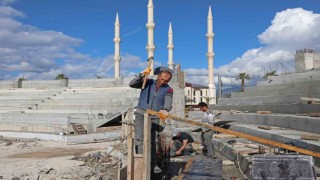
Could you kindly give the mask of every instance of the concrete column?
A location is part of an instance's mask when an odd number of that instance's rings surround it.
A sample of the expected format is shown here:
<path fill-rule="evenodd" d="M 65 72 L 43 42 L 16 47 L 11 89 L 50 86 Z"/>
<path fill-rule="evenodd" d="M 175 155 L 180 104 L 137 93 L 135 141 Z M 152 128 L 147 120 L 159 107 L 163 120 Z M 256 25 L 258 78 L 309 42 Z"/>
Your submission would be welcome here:
<path fill-rule="evenodd" d="M 18 88 L 22 88 L 22 86 L 23 80 L 19 78 L 18 80 L 17 87 Z"/>
<path fill-rule="evenodd" d="M 206 33 L 208 44 L 208 50 L 207 54 L 208 64 L 208 81 L 209 93 L 209 97 L 210 99 L 209 104 L 216 104 L 216 88 L 214 84 L 213 64 L 214 59 L 213 44 L 213 39 L 214 35 L 213 30 L 213 19 L 211 10 L 211 6 L 209 6 L 209 10 L 207 20 L 207 35 Z"/>
<path fill-rule="evenodd" d="M 168 67 L 171 69 L 175 68 L 172 66 L 174 66 L 173 57 L 173 51 L 174 47 L 173 42 L 173 34 L 171 22 L 170 22 L 169 26 L 168 37 L 168 46 L 167 44 L 168 52 Z"/>
<path fill-rule="evenodd" d="M 120 52 L 120 41 L 121 43 L 120 36 L 120 26 L 118 13 L 118 11 L 116 15 L 115 26 L 115 36 L 113 40 L 115 45 L 115 49 L 114 58 L 113 57 L 114 61 L 115 68 L 114 70 L 115 74 L 115 78 L 119 78 L 120 76 L 120 59 L 121 61 Z"/>
<path fill-rule="evenodd" d="M 68 87 L 69 81 L 69 79 L 67 78 L 63 78 L 65 79 L 60 79 L 60 87 Z"/>
<path fill-rule="evenodd" d="M 146 49 L 148 53 L 148 58 L 153 57 L 154 57 L 155 46 L 154 43 L 154 30 L 155 26 L 154 19 L 154 8 L 153 1 L 151 0 L 149 0 L 147 7 L 148 9 L 148 20 L 146 26 L 146 27 L 148 31 L 148 43 L 146 47 Z M 151 69 L 150 75 L 154 75 L 154 64 L 153 60 L 150 67 Z"/>

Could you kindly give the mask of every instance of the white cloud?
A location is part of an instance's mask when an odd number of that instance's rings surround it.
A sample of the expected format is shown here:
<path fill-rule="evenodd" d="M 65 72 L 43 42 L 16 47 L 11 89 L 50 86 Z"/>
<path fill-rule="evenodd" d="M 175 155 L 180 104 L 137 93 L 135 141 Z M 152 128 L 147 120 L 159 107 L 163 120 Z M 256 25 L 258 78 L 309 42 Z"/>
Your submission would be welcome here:
<path fill-rule="evenodd" d="M 320 48 L 320 30 L 319 32 L 320 24 L 320 14 L 316 14 L 311 11 L 307 11 L 301 8 L 294 9 L 288 9 L 284 11 L 277 13 L 275 17 L 272 21 L 272 23 L 263 33 L 258 36 L 261 43 L 266 44 L 271 46 L 275 46 L 289 49 L 305 48 L 305 46 L 316 48 Z"/>
<path fill-rule="evenodd" d="M 264 46 L 247 50 L 242 56 L 237 58 L 230 63 L 222 66 L 214 70 L 214 74 L 223 76 L 227 80 L 241 72 L 246 72 L 252 76 L 263 76 L 264 72 L 268 71 L 277 69 L 279 74 L 280 69 L 284 68 L 284 70 L 294 70 L 294 54 L 297 49 L 311 48 L 312 49 L 320 49 L 320 14 L 313 13 L 312 11 L 308 11 L 301 8 L 297 8 L 293 9 L 288 9 L 277 13 L 272 21 L 271 25 L 262 33 L 258 36 L 259 40 Z M 204 69 L 186 69 L 187 80 L 195 83 L 206 82 L 204 74 Z M 284 67 L 280 64 L 286 65 Z"/>
<path fill-rule="evenodd" d="M 0 6 L 0 17 L 25 17 L 24 13 L 21 12 L 9 6 Z"/>
<path fill-rule="evenodd" d="M 0 0 L 0 4 L 2 5 L 6 5 L 13 4 L 15 2 L 19 0 Z"/>
<path fill-rule="evenodd" d="M 114 68 L 113 55 L 108 55 L 103 58 L 94 58 L 87 54 L 77 52 L 74 48 L 84 42 L 82 39 L 72 37 L 60 32 L 49 30 L 42 30 L 36 27 L 19 22 L 16 18 L 19 17 L 26 17 L 23 13 L 9 6 L 0 6 L 0 71 L 1 69 L 0 79 L 12 79 L 23 76 L 28 79 L 53 79 L 58 74 L 62 73 L 66 75 L 70 78 L 93 78 L 97 75 L 101 75 L 104 77 L 113 77 Z M 126 54 L 122 57 L 121 66 L 122 70 L 121 72 L 123 76 L 132 75 L 135 69 L 142 69 L 145 67 L 146 63 L 142 61 L 140 57 L 130 54 Z M 15 1 L 0 1 L 1 4 L 9 4 Z"/>

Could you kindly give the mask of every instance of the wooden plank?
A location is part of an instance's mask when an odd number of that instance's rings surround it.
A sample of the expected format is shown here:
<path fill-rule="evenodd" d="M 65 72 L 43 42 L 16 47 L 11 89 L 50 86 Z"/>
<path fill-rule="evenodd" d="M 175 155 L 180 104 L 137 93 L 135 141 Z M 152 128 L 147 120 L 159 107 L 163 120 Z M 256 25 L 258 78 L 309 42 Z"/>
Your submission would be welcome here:
<path fill-rule="evenodd" d="M 248 149 L 246 150 L 238 150 L 235 152 L 242 154 L 258 154 L 259 151 L 256 149 L 257 150 Z"/>
<path fill-rule="evenodd" d="M 133 140 L 133 136 L 132 133 L 129 137 L 128 135 L 127 144 L 128 151 L 127 158 L 127 180 L 134 180 L 134 164 L 133 157 L 134 149 Z M 129 131 L 130 133 L 133 129 L 131 125 L 129 127 Z"/>
<path fill-rule="evenodd" d="M 316 98 L 302 97 L 300 97 L 300 101 L 303 103 L 311 104 L 315 104 L 320 103 L 320 99 Z"/>
<path fill-rule="evenodd" d="M 253 144 L 245 144 L 245 147 L 248 147 L 254 149 L 259 149 L 259 145 Z"/>
<path fill-rule="evenodd" d="M 192 120 L 187 119 L 185 118 L 181 118 L 173 115 L 169 115 L 168 118 L 178 121 L 186 123 L 191 125 L 208 128 L 222 133 L 234 135 L 238 137 L 248 139 L 257 142 L 282 148 L 294 151 L 308 155 L 314 156 L 316 157 L 320 157 L 320 152 L 316 152 L 304 149 L 289 145 L 274 141 L 246 134 L 238 132 L 225 129 L 207 124 L 206 124 Z M 147 110 L 147 113 L 158 116 L 159 113 L 151 110 Z"/>
<path fill-rule="evenodd" d="M 214 133 L 213 138 L 218 139 L 232 138 L 233 138 L 237 137 L 235 135 L 223 134 L 215 134 Z"/>
<path fill-rule="evenodd" d="M 260 125 L 262 126 L 258 126 L 258 128 L 266 130 L 271 130 L 271 127 L 270 126 Z"/>
<path fill-rule="evenodd" d="M 148 113 L 145 113 L 144 116 L 144 133 L 143 150 L 143 168 L 144 166 L 143 175 L 143 180 L 150 180 L 151 172 L 151 123 L 152 123 Z"/>
<path fill-rule="evenodd" d="M 271 114 L 271 111 L 257 111 L 257 114 Z"/>
<path fill-rule="evenodd" d="M 184 175 L 188 172 L 194 160 L 193 158 L 190 158 L 185 166 L 185 167 L 182 172 L 178 177 L 178 180 L 183 180 Z"/>
<path fill-rule="evenodd" d="M 79 134 L 78 130 L 75 124 L 73 123 L 71 123 L 73 129 L 75 134 Z"/>
<path fill-rule="evenodd" d="M 306 140 L 311 140 L 320 141 L 320 136 L 318 135 L 306 134 L 302 134 L 301 137 L 301 139 Z"/>
<path fill-rule="evenodd" d="M 134 180 L 141 180 L 143 177 L 142 178 L 143 174 L 143 157 L 138 154 L 135 154 L 134 157 L 134 172 L 133 177 L 134 175 Z"/>
<path fill-rule="evenodd" d="M 312 117 L 320 117 L 320 112 L 318 113 L 310 113 L 309 116 Z"/>

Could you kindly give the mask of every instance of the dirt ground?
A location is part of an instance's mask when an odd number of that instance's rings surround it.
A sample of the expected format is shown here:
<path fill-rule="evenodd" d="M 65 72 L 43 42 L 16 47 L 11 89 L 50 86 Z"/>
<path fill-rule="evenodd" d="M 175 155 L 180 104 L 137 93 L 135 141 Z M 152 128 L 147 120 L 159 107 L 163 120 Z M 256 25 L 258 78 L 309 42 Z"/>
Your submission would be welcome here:
<path fill-rule="evenodd" d="M 118 173 L 118 166 L 120 161 L 118 158 L 105 155 L 108 154 L 107 149 L 113 149 L 114 146 L 121 144 L 119 140 L 115 140 L 106 142 L 91 143 L 85 144 L 71 144 L 49 141 L 43 141 L 35 139 L 20 139 L 4 138 L 0 136 L 0 179 L 11 180 L 61 180 L 66 179 L 77 180 L 88 179 L 92 180 L 101 179 L 117 179 Z M 228 165 L 223 167 L 223 175 L 224 179 L 231 179 L 231 177 L 238 177 L 238 179 L 242 179 L 234 166 L 235 165 Z M 123 148 L 121 146 L 115 150 L 124 153 Z M 96 169 L 92 167 L 97 166 Z"/>
<path fill-rule="evenodd" d="M 34 139 L 11 139 L 0 137 L 0 179 L 11 180 L 11 179 L 30 180 L 80 179 L 98 179 L 103 176 L 106 179 L 117 179 L 117 169 L 119 160 L 110 156 L 106 156 L 108 147 L 113 147 L 113 145 L 118 144 L 120 140 L 105 142 L 86 144 L 70 144 L 58 142 L 46 141 L 42 141 Z M 100 160 L 104 160 L 94 170 L 93 168 Z"/>

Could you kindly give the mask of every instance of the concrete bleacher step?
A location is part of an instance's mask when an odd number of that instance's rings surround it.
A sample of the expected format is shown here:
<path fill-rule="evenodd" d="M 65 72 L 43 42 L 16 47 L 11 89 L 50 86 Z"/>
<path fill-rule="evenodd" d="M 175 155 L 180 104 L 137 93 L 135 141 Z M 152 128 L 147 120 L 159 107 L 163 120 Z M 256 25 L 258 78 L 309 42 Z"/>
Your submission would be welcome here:
<path fill-rule="evenodd" d="M 261 81 L 257 83 L 258 86 L 262 86 L 279 84 L 283 84 L 300 82 L 316 80 L 320 80 L 320 70 L 318 69 L 314 69 L 316 70 L 309 70 L 304 72 L 296 73 L 291 73 L 283 74 L 279 76 L 272 76 L 268 78 L 269 79 L 265 81 Z"/>
<path fill-rule="evenodd" d="M 289 129 L 280 129 L 282 128 L 271 126 L 272 130 L 267 130 L 258 128 L 259 124 L 246 124 L 235 122 L 237 123 L 232 123 L 228 124 L 230 125 L 229 129 L 234 131 L 243 133 L 258 137 L 259 137 L 282 143 L 292 144 L 303 149 L 305 149 L 316 152 L 320 152 L 320 141 L 310 140 L 305 140 L 301 139 L 301 135 L 306 134 L 306 133 L 312 135 L 316 136 L 320 134 L 301 131 Z M 317 166 L 320 166 L 320 158 L 314 158 Z"/>
<path fill-rule="evenodd" d="M 0 119 L 0 131 L 10 131 L 31 132 L 53 133 L 64 131 L 68 129 L 70 124 L 70 120 L 68 116 L 58 116 L 58 117 L 54 115 L 51 116 L 46 114 L 29 114 L 15 113 L 11 113 L 9 114 L 1 114 Z"/>
<path fill-rule="evenodd" d="M 285 83 L 281 84 L 277 84 L 273 85 L 274 84 L 270 84 L 263 86 L 255 86 L 245 87 L 244 90 L 246 92 L 265 91 L 263 90 L 279 90 L 288 89 L 304 87 L 311 87 L 315 85 L 320 83 L 320 79 L 318 80 L 313 80 L 298 82 Z"/>
<path fill-rule="evenodd" d="M 209 108 L 216 110 L 228 110 L 226 111 L 232 110 L 236 110 L 246 112 L 268 111 L 270 111 L 273 113 L 295 114 L 317 113 L 320 109 L 320 104 L 307 104 L 296 103 L 292 104 L 272 104 L 252 105 L 222 105 L 218 104 Z"/>
<path fill-rule="evenodd" d="M 301 97 L 318 98 L 320 97 L 320 94 L 301 94 L 299 95 L 291 95 L 267 96 L 262 96 L 246 97 L 226 98 L 220 98 L 218 101 L 218 105 L 255 105 L 278 104 L 290 104 L 301 103 Z"/>
<path fill-rule="evenodd" d="M 244 92 L 241 92 L 231 93 L 231 97 L 233 98 L 238 97 L 244 97 L 263 96 L 269 96 L 288 95 L 294 95 L 313 94 L 320 94 L 320 81 L 315 82 L 311 81 L 307 83 L 301 83 L 302 85 L 297 86 L 297 85 L 290 87 L 292 88 L 287 88 L 277 89 L 272 86 L 276 86 L 277 85 L 273 85 L 261 87 L 251 87 L 249 91 L 249 89 L 245 89 Z"/>
<path fill-rule="evenodd" d="M 292 129 L 297 130 L 314 133 L 319 133 L 320 135 L 320 118 L 317 117 L 301 116 L 286 114 L 268 114 L 246 113 L 236 113 L 232 114 L 228 113 L 224 113 L 219 116 L 219 119 L 224 120 L 230 120 L 243 123 L 255 124 L 280 127 Z"/>
<path fill-rule="evenodd" d="M 303 160 L 307 159 L 311 160 L 309 164 L 309 169 L 305 169 L 306 167 L 300 165 L 300 170 L 304 170 L 303 175 L 304 178 L 309 177 L 306 179 L 314 179 L 315 174 L 319 175 L 319 171 L 317 166 L 314 166 L 312 160 L 313 158 L 307 155 L 303 155 L 294 153 L 288 153 L 284 151 L 279 151 L 279 149 L 274 147 L 270 148 L 270 147 L 241 138 L 223 138 L 221 139 L 213 139 L 212 143 L 213 142 L 215 150 L 230 160 L 234 162 L 234 163 L 246 177 L 245 179 L 252 179 L 253 171 L 258 170 L 252 165 L 257 162 L 255 161 L 255 157 L 263 157 L 267 158 L 266 160 L 277 158 L 284 159 Z M 296 174 L 296 172 L 290 171 L 286 175 L 292 174 Z M 270 174 L 269 178 L 274 179 L 280 179 L 278 178 L 272 178 L 270 177 L 276 174 Z M 292 165 L 302 164 L 300 163 L 294 163 Z M 268 169 L 268 167 L 262 169 L 264 170 Z M 280 170 L 277 172 L 285 172 Z M 272 162 L 275 164 L 277 162 Z M 270 162 L 267 163 L 270 165 Z M 267 177 L 264 178 L 268 179 Z"/>

